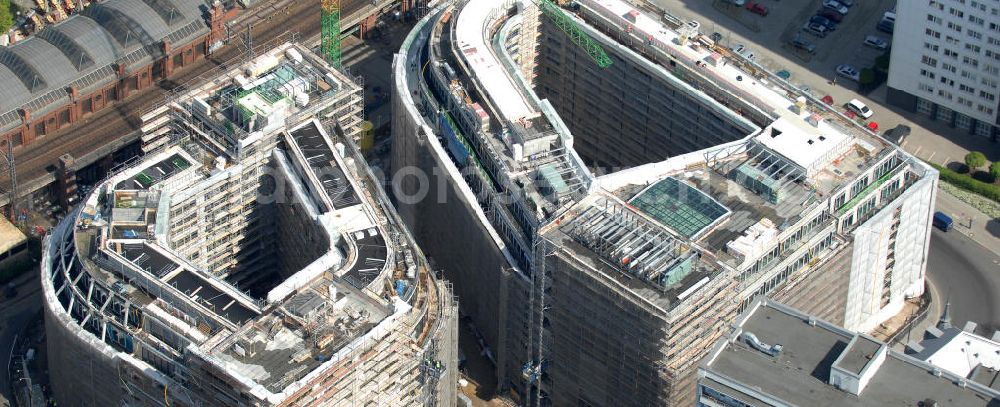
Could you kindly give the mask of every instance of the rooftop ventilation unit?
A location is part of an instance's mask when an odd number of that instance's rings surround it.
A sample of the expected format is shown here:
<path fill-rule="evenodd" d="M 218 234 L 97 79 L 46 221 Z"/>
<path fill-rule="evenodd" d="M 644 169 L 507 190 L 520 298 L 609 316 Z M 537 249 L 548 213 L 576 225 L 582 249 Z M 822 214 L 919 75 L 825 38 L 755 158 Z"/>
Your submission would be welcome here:
<path fill-rule="evenodd" d="M 744 342 L 745 342 L 752 347 L 770 356 L 777 356 L 781 351 L 783 347 L 779 344 L 769 345 L 762 342 L 751 332 L 744 332 L 741 336 Z"/>

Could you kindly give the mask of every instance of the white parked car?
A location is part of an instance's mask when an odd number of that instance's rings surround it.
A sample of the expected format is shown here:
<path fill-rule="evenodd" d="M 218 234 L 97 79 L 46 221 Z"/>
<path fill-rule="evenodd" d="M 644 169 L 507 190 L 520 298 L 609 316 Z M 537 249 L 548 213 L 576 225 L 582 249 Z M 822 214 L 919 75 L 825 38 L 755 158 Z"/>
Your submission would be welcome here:
<path fill-rule="evenodd" d="M 849 11 L 848 7 L 836 0 L 823 0 L 823 7 L 829 9 L 836 11 L 842 15 L 846 15 Z"/>
<path fill-rule="evenodd" d="M 855 81 L 859 81 L 860 77 L 859 71 L 854 67 L 850 65 L 846 64 L 841 64 L 836 67 L 836 71 L 838 75 Z"/>
<path fill-rule="evenodd" d="M 856 99 L 852 99 L 847 103 L 846 107 L 850 110 L 862 117 L 866 119 L 870 118 L 873 114 L 873 111 L 862 102 Z"/>
<path fill-rule="evenodd" d="M 749 60 L 754 60 L 755 56 L 754 52 L 743 44 L 738 44 L 730 49 L 736 54 L 740 55 Z"/>
<path fill-rule="evenodd" d="M 880 37 L 873 35 L 867 35 L 863 43 L 865 45 L 876 49 L 883 50 L 888 49 L 889 45 L 888 41 Z"/>

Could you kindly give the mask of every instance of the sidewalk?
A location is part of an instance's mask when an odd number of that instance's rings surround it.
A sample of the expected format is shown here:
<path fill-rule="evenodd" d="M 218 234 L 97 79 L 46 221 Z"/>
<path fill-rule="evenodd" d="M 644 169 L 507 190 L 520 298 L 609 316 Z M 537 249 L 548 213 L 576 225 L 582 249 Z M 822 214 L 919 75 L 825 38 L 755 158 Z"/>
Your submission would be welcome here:
<path fill-rule="evenodd" d="M 988 250 L 1000 255 L 1000 219 L 991 219 L 985 214 L 939 188 L 937 192 L 936 210 L 940 211 L 952 217 L 954 224 L 953 232 L 957 232 L 965 234 Z"/>

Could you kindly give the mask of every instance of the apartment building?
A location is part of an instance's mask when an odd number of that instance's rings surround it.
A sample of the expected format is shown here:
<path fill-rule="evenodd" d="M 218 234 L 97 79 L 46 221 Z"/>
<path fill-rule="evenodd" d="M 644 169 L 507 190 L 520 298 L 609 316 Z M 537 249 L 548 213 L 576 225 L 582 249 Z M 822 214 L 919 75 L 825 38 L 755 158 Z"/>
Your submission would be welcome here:
<path fill-rule="evenodd" d="M 897 16 L 892 43 L 890 68 L 888 82 L 888 102 L 952 126 L 958 130 L 996 141 L 1000 135 L 1000 39 L 1000 3 L 993 0 L 900 0 L 897 6 Z"/>

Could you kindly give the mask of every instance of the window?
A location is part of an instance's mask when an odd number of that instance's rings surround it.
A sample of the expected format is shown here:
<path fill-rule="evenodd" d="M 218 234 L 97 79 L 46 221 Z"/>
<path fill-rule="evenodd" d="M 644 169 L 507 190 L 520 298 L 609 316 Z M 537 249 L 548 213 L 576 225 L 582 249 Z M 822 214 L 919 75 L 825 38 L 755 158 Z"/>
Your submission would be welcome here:
<path fill-rule="evenodd" d="M 995 99 L 995 95 L 991 93 L 989 93 L 985 91 L 979 91 L 979 96 L 984 99 L 990 101 L 994 101 Z"/>
<path fill-rule="evenodd" d="M 924 91 L 933 93 L 934 89 L 933 87 L 924 83 L 919 83 L 918 85 L 918 89 Z"/>
<path fill-rule="evenodd" d="M 949 44 L 953 45 L 957 45 L 959 44 L 959 40 L 950 36 L 946 36 L 946 42 Z M 938 38 L 940 37 L 935 37 Z"/>
<path fill-rule="evenodd" d="M 932 67 L 936 67 L 937 65 L 937 60 L 928 56 L 924 55 L 925 56 L 922 56 L 921 62 Z"/>
<path fill-rule="evenodd" d="M 954 86 L 954 80 L 948 78 L 944 76 L 941 76 L 940 83 L 950 86 Z"/>
<path fill-rule="evenodd" d="M 963 56 L 963 63 L 964 63 L 973 67 L 978 67 L 978 60 L 975 59 L 970 57 L 965 56 L 964 58 Z"/>
<path fill-rule="evenodd" d="M 935 77 L 935 73 L 924 69 L 921 69 L 920 71 L 920 75 L 932 79 L 936 78 Z"/>
<path fill-rule="evenodd" d="M 963 70 L 961 72 L 961 76 L 964 78 L 971 79 L 972 81 L 976 81 L 977 75 L 974 73 L 969 71 Z"/>
<path fill-rule="evenodd" d="M 982 18 L 974 16 L 975 15 L 969 15 L 969 16 L 968 20 L 973 23 L 982 26 L 986 23 L 985 22 Z"/>
<path fill-rule="evenodd" d="M 981 48 L 977 45 L 966 43 L 965 45 L 965 49 L 973 52 L 977 54 L 981 53 Z"/>
<path fill-rule="evenodd" d="M 179 53 L 175 55 L 174 55 L 172 59 L 174 67 L 177 68 L 183 66 L 183 55 Z"/>
<path fill-rule="evenodd" d="M 950 8 L 949 11 L 950 14 L 958 17 L 961 18 L 965 15 L 964 14 L 961 10 L 957 10 L 954 8 Z"/>
<path fill-rule="evenodd" d="M 940 32 L 938 32 L 929 28 L 925 30 L 925 34 L 934 38 L 940 38 Z"/>
<path fill-rule="evenodd" d="M 960 90 L 967 93 L 973 94 L 975 93 L 975 89 L 971 87 L 964 84 L 960 84 L 959 89 Z"/>
<path fill-rule="evenodd" d="M 927 49 L 929 49 L 935 52 L 939 51 L 939 46 L 934 44 L 924 42 L 924 48 Z"/>
<path fill-rule="evenodd" d="M 957 59 L 959 55 L 957 52 L 949 49 L 945 49 L 944 51 L 944 55 L 952 58 Z"/>
<path fill-rule="evenodd" d="M 924 115 L 931 116 L 934 110 L 934 103 L 928 100 L 920 98 L 917 98 L 917 112 Z"/>
<path fill-rule="evenodd" d="M 89 99 L 84 99 L 82 102 L 82 113 L 85 114 L 92 113 L 93 111 L 93 103 L 92 99 L 87 98 Z"/>
<path fill-rule="evenodd" d="M 988 137 L 992 134 L 992 127 L 989 123 L 981 122 L 977 122 L 975 131 L 977 136 Z"/>
<path fill-rule="evenodd" d="M 972 118 L 964 114 L 956 113 L 955 122 L 955 126 L 961 129 L 966 130 L 972 130 Z"/>
<path fill-rule="evenodd" d="M 982 33 L 970 29 L 968 30 L 967 31 L 967 35 L 975 39 L 980 40 L 982 39 Z M 959 26 L 959 30 L 960 32 L 960 28 Z"/>
<path fill-rule="evenodd" d="M 942 23 L 942 19 L 940 17 L 930 14 L 928 14 L 927 19 L 930 22 L 932 22 L 940 25 Z"/>
<path fill-rule="evenodd" d="M 948 22 L 947 26 L 948 28 L 960 33 L 961 31 L 962 33 L 962 27 L 959 25 L 952 22 Z"/>
<path fill-rule="evenodd" d="M 942 67 L 943 69 L 951 72 L 952 73 L 956 73 L 957 69 L 956 67 L 948 63 L 942 63 Z"/>
<path fill-rule="evenodd" d="M 1000 24 L 992 22 L 988 25 L 989 29 L 995 31 L 1000 32 Z"/>

